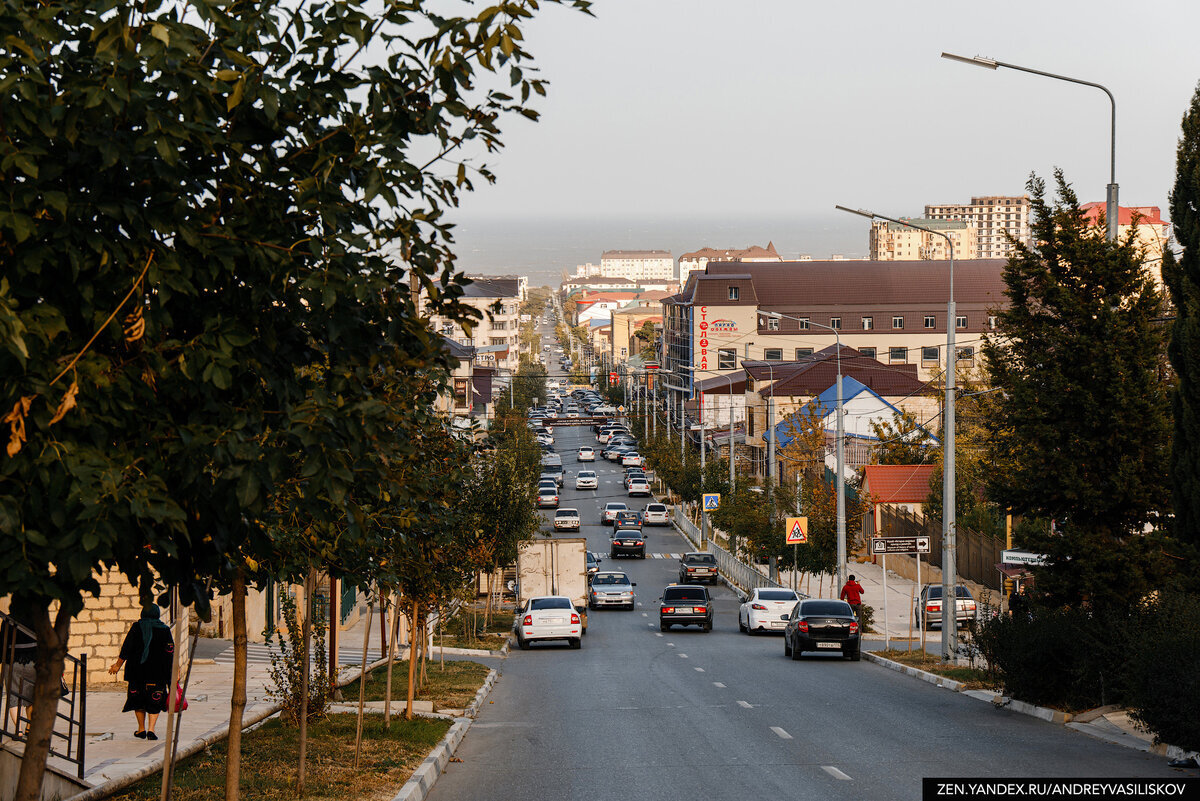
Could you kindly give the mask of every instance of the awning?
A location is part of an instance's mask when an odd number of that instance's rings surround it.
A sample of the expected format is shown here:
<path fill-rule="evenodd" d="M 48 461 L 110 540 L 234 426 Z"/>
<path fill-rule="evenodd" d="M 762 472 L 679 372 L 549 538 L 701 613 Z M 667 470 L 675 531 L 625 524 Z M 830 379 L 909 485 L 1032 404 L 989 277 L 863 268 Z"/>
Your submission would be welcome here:
<path fill-rule="evenodd" d="M 1018 579 L 1033 575 L 1032 573 L 1026 566 L 1003 563 L 996 563 L 995 568 L 1007 578 Z"/>

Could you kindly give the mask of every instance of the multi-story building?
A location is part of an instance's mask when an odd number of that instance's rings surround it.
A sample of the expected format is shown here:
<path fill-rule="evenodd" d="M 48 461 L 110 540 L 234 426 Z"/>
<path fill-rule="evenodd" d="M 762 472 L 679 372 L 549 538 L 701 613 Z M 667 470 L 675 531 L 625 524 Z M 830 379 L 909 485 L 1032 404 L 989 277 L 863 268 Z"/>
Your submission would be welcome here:
<path fill-rule="evenodd" d="M 1170 224 L 1162 219 L 1160 208 L 1156 206 L 1142 207 L 1132 207 L 1118 206 L 1118 239 L 1124 239 L 1133 226 L 1135 216 L 1137 220 L 1136 244 L 1144 251 L 1144 263 L 1149 269 L 1161 289 L 1163 285 L 1161 274 L 1163 251 L 1167 246 L 1170 235 Z M 1080 206 L 1086 218 L 1093 224 L 1102 228 L 1105 224 L 1106 214 L 1106 204 L 1102 202 L 1090 202 Z"/>
<path fill-rule="evenodd" d="M 458 323 L 437 315 L 431 315 L 430 324 L 437 333 L 450 338 L 462 345 L 479 349 L 488 349 L 495 367 L 502 371 L 515 371 L 517 367 L 520 336 L 520 281 L 516 278 L 474 278 L 472 283 L 465 287 L 462 302 L 479 311 L 481 318 L 467 331 Z"/>
<path fill-rule="evenodd" d="M 675 281 L 675 268 L 673 256 L 669 251 L 659 250 L 611 250 L 602 252 L 600 270 L 603 277 L 622 277 L 638 283 L 646 280 Z"/>
<path fill-rule="evenodd" d="M 971 257 L 980 259 L 997 258 L 1007 259 L 1012 253 L 1014 246 L 1009 237 L 1027 245 L 1031 245 L 1031 204 L 1028 196 L 988 196 L 972 197 L 969 204 L 947 203 L 925 205 L 924 218 L 936 220 L 957 220 L 970 223 L 976 231 L 976 250 Z"/>
<path fill-rule="evenodd" d="M 870 259 L 880 261 L 944 260 L 951 258 L 946 239 L 939 235 L 893 222 L 876 220 L 872 223 L 869 240 Z M 953 244 L 953 255 L 957 258 L 974 258 L 977 250 L 976 232 L 967 222 L 926 219 L 901 218 L 923 227 L 945 234 Z"/>
<path fill-rule="evenodd" d="M 679 286 L 686 285 L 688 277 L 692 272 L 702 271 L 709 261 L 778 262 L 784 260 L 778 255 L 772 240 L 766 247 L 754 246 L 743 249 L 732 249 L 722 250 L 706 247 L 696 251 L 684 254 L 679 257 Z"/>

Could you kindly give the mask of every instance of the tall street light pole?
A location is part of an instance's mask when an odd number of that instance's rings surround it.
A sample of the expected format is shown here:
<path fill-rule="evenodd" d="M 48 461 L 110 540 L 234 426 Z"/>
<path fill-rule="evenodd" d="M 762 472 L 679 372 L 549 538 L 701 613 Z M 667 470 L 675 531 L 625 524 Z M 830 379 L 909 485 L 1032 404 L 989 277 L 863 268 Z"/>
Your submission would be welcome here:
<path fill-rule="evenodd" d="M 844 419 L 843 386 L 840 352 L 842 348 L 839 329 L 812 321 L 776 312 L 762 312 L 763 316 L 781 319 L 789 319 L 834 332 L 836 342 L 836 360 L 837 366 L 836 389 L 836 442 L 835 446 L 836 472 L 837 573 L 839 589 L 845 585 L 847 572 L 847 543 L 845 497 Z"/>
<path fill-rule="evenodd" d="M 836 205 L 837 209 L 871 219 L 880 219 L 939 236 L 946 240 L 949 251 L 949 295 L 946 320 L 947 336 L 945 407 L 945 422 L 943 436 L 943 460 L 944 464 L 943 501 L 942 634 L 942 656 L 948 660 L 955 658 L 957 653 L 957 578 L 956 571 L 957 549 L 956 545 L 955 470 L 955 408 L 956 316 L 954 297 L 954 252 L 952 238 L 946 233 L 869 211 Z"/>
<path fill-rule="evenodd" d="M 1115 176 L 1116 120 L 1115 99 L 1109 89 L 1100 84 L 1044 71 L 977 56 L 969 57 L 943 52 L 940 57 L 950 60 L 991 69 L 1005 68 L 1100 89 L 1109 97 L 1111 109 L 1110 182 L 1107 187 L 1106 198 L 1106 214 L 1107 238 L 1112 241 L 1116 241 L 1118 230 L 1118 187 Z"/>

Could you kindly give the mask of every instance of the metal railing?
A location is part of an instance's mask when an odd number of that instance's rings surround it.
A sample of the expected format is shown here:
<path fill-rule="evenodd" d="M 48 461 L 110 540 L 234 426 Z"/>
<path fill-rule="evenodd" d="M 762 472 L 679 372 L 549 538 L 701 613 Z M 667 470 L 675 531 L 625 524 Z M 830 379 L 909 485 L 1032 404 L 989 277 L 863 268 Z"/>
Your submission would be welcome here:
<path fill-rule="evenodd" d="M 7 738 L 23 743 L 27 742 L 25 734 L 30 721 L 29 714 L 34 687 L 32 646 L 36 643 L 36 634 L 4 612 L 0 612 L 0 663 L 3 700 L 0 704 L 3 714 L 0 724 L 0 740 Z M 62 685 L 64 689 L 59 698 L 49 748 L 50 754 L 77 765 L 77 777 L 83 779 L 85 751 L 87 654 L 81 653 L 79 658 L 66 654 Z"/>
<path fill-rule="evenodd" d="M 756 587 L 790 589 L 773 580 L 752 565 L 747 564 L 709 538 L 707 542 L 706 550 L 715 556 L 719 574 L 741 592 L 748 594 Z M 674 519 L 675 526 L 694 548 L 698 550 L 701 537 L 699 528 L 686 516 L 680 504 L 675 506 Z"/>

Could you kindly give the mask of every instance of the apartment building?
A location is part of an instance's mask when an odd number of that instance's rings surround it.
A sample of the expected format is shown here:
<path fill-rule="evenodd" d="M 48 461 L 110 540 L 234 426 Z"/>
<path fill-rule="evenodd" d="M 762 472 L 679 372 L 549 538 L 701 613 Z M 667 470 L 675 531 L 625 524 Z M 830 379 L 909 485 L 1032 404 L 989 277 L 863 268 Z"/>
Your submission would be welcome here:
<path fill-rule="evenodd" d="M 972 197 L 969 204 L 951 203 L 925 205 L 924 217 L 933 220 L 956 220 L 970 223 L 976 233 L 976 250 L 972 258 L 985 259 L 996 258 L 1007 259 L 1015 248 L 1008 237 L 1012 237 L 1028 246 L 1032 243 L 1031 226 L 1031 206 L 1029 196 L 988 196 Z"/>
<path fill-rule="evenodd" d="M 951 254 L 946 238 L 935 233 L 888 221 L 877 220 L 872 222 L 869 238 L 870 260 L 887 261 L 948 260 Z M 917 218 L 900 218 L 914 224 L 945 234 L 953 245 L 953 254 L 956 259 L 973 258 L 978 249 L 976 232 L 972 225 L 966 222 Z"/>
<path fill-rule="evenodd" d="M 679 257 L 679 286 L 686 285 L 688 277 L 692 272 L 703 271 L 709 261 L 777 262 L 782 261 L 771 240 L 766 247 L 753 246 L 743 249 L 729 249 L 723 250 L 705 247 L 699 250 L 684 254 Z"/>
<path fill-rule="evenodd" d="M 520 335 L 520 281 L 516 278 L 474 278 L 465 289 L 461 301 L 480 312 L 481 318 L 468 332 L 458 323 L 437 315 L 431 315 L 430 323 L 434 331 L 464 346 L 486 350 L 497 369 L 503 371 L 517 370 Z"/>
<path fill-rule="evenodd" d="M 669 251 L 659 250 L 612 250 L 601 253 L 600 276 L 626 278 L 636 283 L 648 280 L 655 280 L 673 282 L 675 278 L 675 268 L 673 256 Z"/>
<path fill-rule="evenodd" d="M 1157 206 L 1135 207 L 1118 206 L 1118 239 L 1124 239 L 1132 228 L 1135 218 L 1137 222 L 1136 244 L 1144 251 L 1144 263 L 1150 270 L 1161 290 L 1163 286 L 1161 274 L 1163 251 L 1167 247 L 1171 233 L 1169 223 L 1161 218 L 1161 209 Z M 1091 202 L 1082 205 L 1081 209 L 1091 224 L 1104 228 L 1106 219 L 1106 204 L 1102 202 Z"/>

